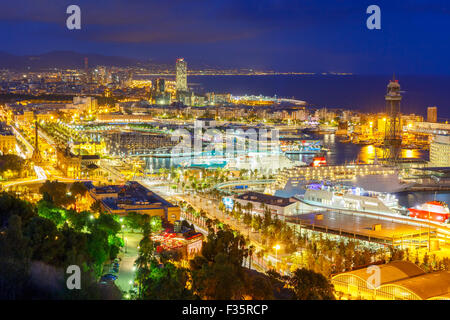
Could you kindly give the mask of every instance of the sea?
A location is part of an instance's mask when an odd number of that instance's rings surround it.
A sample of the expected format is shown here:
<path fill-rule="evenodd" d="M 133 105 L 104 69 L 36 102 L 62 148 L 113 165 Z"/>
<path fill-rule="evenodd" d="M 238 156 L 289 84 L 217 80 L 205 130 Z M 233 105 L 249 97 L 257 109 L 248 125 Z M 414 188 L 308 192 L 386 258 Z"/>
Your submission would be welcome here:
<path fill-rule="evenodd" d="M 393 75 L 331 75 L 272 75 L 244 76 L 240 75 L 232 76 L 188 76 L 188 82 L 193 90 L 203 93 L 209 92 L 224 93 L 230 93 L 234 95 L 253 95 L 276 96 L 284 98 L 293 98 L 304 101 L 314 107 L 339 108 L 365 112 L 383 112 L 385 108 L 385 100 L 386 88 Z M 401 105 L 401 112 L 406 113 L 413 113 L 426 116 L 426 110 L 428 106 L 438 106 L 438 121 L 450 120 L 450 76 L 418 75 L 394 75 L 401 86 L 403 99 Z"/>

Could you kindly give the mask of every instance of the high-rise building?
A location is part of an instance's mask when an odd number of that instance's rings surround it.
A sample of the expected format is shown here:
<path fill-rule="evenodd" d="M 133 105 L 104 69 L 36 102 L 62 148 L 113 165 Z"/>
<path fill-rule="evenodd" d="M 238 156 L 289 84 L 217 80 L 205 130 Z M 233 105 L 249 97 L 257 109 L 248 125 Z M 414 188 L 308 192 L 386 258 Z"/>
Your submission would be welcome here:
<path fill-rule="evenodd" d="M 430 165 L 437 167 L 450 167 L 450 135 L 434 135 L 433 140 L 430 145 Z"/>
<path fill-rule="evenodd" d="M 435 106 L 431 107 L 428 107 L 427 110 L 427 122 L 437 123 L 437 107 Z"/>
<path fill-rule="evenodd" d="M 187 63 L 183 58 L 179 58 L 176 62 L 176 88 L 177 92 L 180 91 L 188 91 L 187 82 Z"/>

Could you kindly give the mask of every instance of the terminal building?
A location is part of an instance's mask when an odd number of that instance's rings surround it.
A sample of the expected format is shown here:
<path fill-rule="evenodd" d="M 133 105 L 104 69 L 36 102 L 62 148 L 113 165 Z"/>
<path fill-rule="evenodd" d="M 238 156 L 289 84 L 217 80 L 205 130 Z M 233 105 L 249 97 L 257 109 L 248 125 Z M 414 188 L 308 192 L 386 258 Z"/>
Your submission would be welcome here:
<path fill-rule="evenodd" d="M 332 277 L 331 281 L 334 286 L 337 296 L 344 299 L 381 300 L 450 300 L 450 271 L 442 271 L 426 273 L 412 262 L 402 261 L 395 261 L 387 264 L 368 267 L 338 274 Z M 379 272 L 379 282 L 377 283 L 376 275 L 377 269 Z"/>
<path fill-rule="evenodd" d="M 240 203 L 242 208 L 246 208 L 250 203 L 252 208 L 252 214 L 264 215 L 264 208 L 268 208 L 271 212 L 273 214 L 280 216 L 284 219 L 284 216 L 288 216 L 292 215 L 298 211 L 299 203 L 298 199 L 292 198 L 285 198 L 254 192 L 248 192 L 234 197 L 235 202 Z"/>
<path fill-rule="evenodd" d="M 85 184 L 93 201 L 100 201 L 104 210 L 110 214 L 125 215 L 131 212 L 136 212 L 140 214 L 146 214 L 152 216 L 158 216 L 167 221 L 173 223 L 180 218 L 180 208 L 177 206 L 172 204 L 153 192 L 146 188 L 142 185 L 135 181 L 131 181 L 123 185 L 100 186 L 96 187 L 90 182 Z"/>

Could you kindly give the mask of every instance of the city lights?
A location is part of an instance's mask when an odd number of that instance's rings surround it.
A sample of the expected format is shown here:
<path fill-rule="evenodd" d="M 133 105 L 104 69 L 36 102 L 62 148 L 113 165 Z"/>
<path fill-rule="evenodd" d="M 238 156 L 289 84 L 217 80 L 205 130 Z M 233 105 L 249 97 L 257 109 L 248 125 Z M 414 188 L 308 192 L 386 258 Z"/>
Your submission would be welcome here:
<path fill-rule="evenodd" d="M 109 7 L 95 2 L 77 5 L 83 23 L 69 29 L 55 22 L 68 18 L 65 10 L 36 5 L 23 1 L 36 12 L 34 18 L 5 2 L 2 22 L 4 37 L 0 61 L 0 300 L 172 300 L 163 312 L 165 318 L 245 314 L 258 310 L 280 316 L 269 300 L 283 300 L 287 305 L 296 300 L 446 300 L 450 298 L 450 150 L 448 41 L 443 41 L 450 26 L 446 8 L 430 3 L 427 14 L 416 19 L 423 5 L 396 3 L 395 18 L 380 20 L 388 11 L 384 3 L 361 10 L 347 2 L 327 3 L 326 11 L 319 2 L 231 3 L 139 2 L 139 6 L 119 0 Z M 200 308 L 195 305 L 202 300 L 243 300 L 221 309 L 211 303 Z M 410 21 L 420 21 L 423 35 L 405 34 Z M 262 300 L 261 304 L 245 303 L 249 300 Z M 361 29 L 368 38 L 361 42 Z"/>

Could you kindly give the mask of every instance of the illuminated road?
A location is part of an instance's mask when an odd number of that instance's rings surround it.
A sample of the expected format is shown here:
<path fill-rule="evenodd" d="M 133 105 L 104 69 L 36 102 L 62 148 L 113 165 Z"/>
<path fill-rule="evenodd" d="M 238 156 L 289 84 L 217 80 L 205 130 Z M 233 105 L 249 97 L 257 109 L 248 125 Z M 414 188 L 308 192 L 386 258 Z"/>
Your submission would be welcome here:
<path fill-rule="evenodd" d="M 11 125 L 11 127 L 16 137 L 17 138 L 21 141 L 23 142 L 27 149 L 26 152 L 26 157 L 29 158 L 32 156 L 34 149 L 34 148 L 22 135 L 14 126 L 15 125 Z"/>
<path fill-rule="evenodd" d="M 136 233 L 124 233 L 125 246 L 124 250 L 118 255 L 121 260 L 118 274 L 118 278 L 115 282 L 118 287 L 123 291 L 129 292 L 128 291 L 133 288 L 133 281 L 135 276 L 135 272 L 134 263 L 138 256 L 138 245 L 142 238 L 142 234 Z"/>

